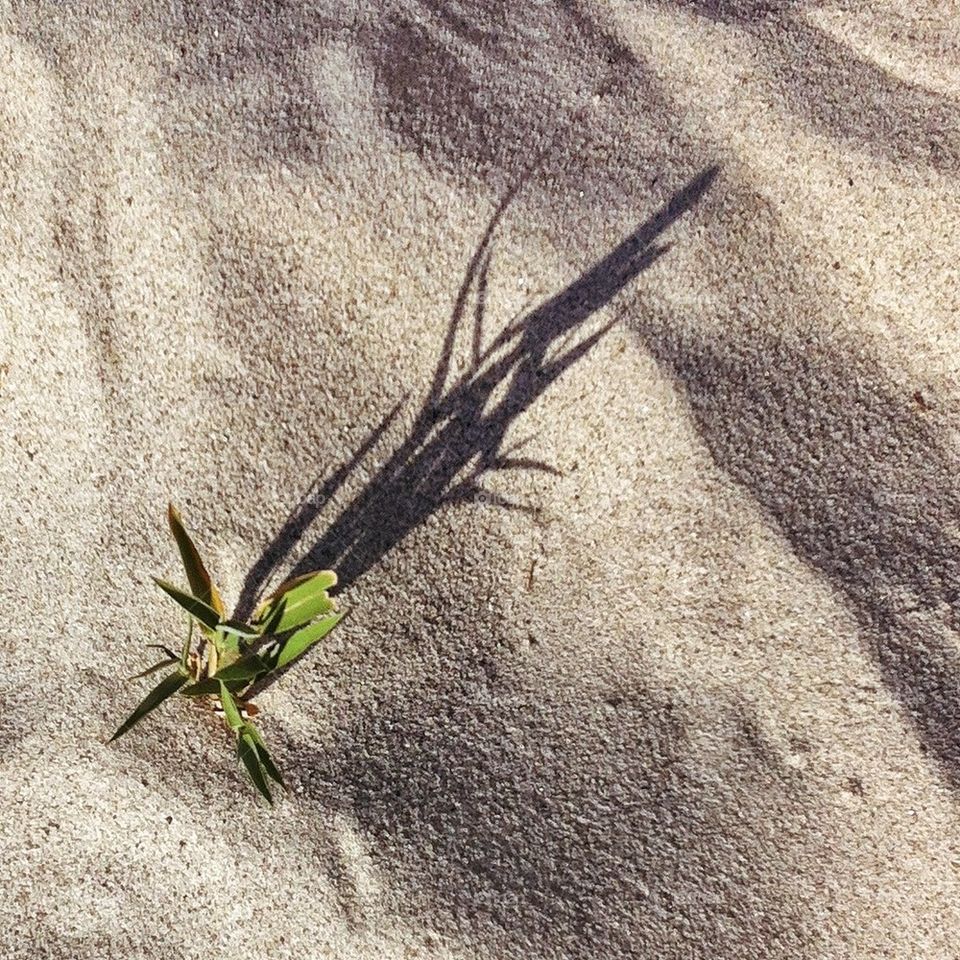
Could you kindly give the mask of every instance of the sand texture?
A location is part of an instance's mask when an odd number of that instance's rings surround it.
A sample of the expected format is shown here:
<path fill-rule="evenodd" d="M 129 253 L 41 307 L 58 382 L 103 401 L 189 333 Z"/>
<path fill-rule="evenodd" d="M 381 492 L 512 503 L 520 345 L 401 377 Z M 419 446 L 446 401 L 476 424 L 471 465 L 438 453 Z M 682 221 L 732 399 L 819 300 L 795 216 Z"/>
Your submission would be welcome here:
<path fill-rule="evenodd" d="M 950 0 L 618 0 L 383 0 L 167 0 L 163 2 L 0 3 L 0 865 L 0 959 L 485 960 L 947 960 L 960 956 L 960 8 Z M 272 811 L 256 798 L 213 714 L 172 702 L 113 745 L 105 742 L 148 686 L 123 679 L 150 662 L 145 642 L 179 643 L 182 620 L 149 576 L 183 580 L 164 516 L 168 499 L 180 506 L 226 596 L 240 613 L 289 573 L 334 566 L 350 619 L 260 696 L 264 734 L 291 788 Z"/>

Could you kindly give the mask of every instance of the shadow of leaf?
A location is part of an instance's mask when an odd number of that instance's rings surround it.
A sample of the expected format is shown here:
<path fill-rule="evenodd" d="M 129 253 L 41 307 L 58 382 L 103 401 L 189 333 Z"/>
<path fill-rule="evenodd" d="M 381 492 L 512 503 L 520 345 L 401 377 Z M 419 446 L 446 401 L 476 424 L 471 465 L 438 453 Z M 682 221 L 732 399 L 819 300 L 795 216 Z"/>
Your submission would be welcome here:
<path fill-rule="evenodd" d="M 495 231 L 520 186 L 509 192 L 496 211 L 467 268 L 428 392 L 407 434 L 370 481 L 291 571 L 290 576 L 327 566 L 338 571 L 341 586 L 347 587 L 424 520 L 445 505 L 463 502 L 481 491 L 480 480 L 500 470 L 550 468 L 512 455 L 516 450 L 503 450 L 509 428 L 566 370 L 583 358 L 619 319 L 619 314 L 569 347 L 565 341 L 667 250 L 655 241 L 706 192 L 718 172 L 716 166 L 702 172 L 565 289 L 501 331 L 482 346 L 483 299 Z M 396 408 L 371 434 L 356 457 L 301 503 L 247 576 L 236 616 L 246 617 L 270 574 L 302 537 L 363 454 L 372 449 L 396 414 Z M 474 358 L 463 375 L 450 380 L 451 361 L 457 337 L 466 321 L 471 292 L 479 290 L 470 338 Z"/>

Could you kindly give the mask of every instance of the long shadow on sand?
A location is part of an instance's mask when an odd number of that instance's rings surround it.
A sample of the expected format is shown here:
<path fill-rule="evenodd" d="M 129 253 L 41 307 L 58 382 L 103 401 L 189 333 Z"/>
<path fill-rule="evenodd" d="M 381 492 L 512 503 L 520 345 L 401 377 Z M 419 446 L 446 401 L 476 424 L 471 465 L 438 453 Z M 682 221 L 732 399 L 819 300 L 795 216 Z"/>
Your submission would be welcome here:
<path fill-rule="evenodd" d="M 351 650 L 367 675 L 326 702 L 333 715 L 322 744 L 274 725 L 305 800 L 324 815 L 337 810 L 371 843 L 369 869 L 391 879 L 379 889 L 376 909 L 402 912 L 416 931 L 433 931 L 483 955 L 507 958 L 736 958 L 768 956 L 773 943 L 779 957 L 807 960 L 817 936 L 807 914 L 808 893 L 794 887 L 798 861 L 820 842 L 816 826 L 798 835 L 789 823 L 810 820 L 810 799 L 795 772 L 738 732 L 742 703 L 684 704 L 626 675 L 602 686 L 543 684 L 535 651 L 529 659 L 511 647 L 499 615 L 476 585 L 496 576 L 476 546 L 453 543 L 445 547 L 463 563 L 462 575 L 431 589 L 438 602 L 421 629 L 402 630 L 402 662 L 390 656 L 389 681 L 373 680 L 384 637 L 370 638 L 375 649 Z M 702 197 L 717 173 L 708 168 L 555 297 L 485 338 L 481 329 L 494 234 L 513 195 L 501 204 L 468 266 L 426 398 L 390 457 L 313 545 L 294 572 L 322 565 L 337 568 L 344 584 L 354 583 L 392 549 L 403 557 L 404 539 L 436 511 L 476 496 L 485 477 L 502 469 L 550 469 L 504 444 L 510 425 L 622 317 L 623 309 L 590 333 L 580 328 L 663 253 L 663 233 Z M 374 430 L 352 461 L 330 476 L 295 510 L 248 576 L 242 599 L 247 608 L 353 470 L 399 419 L 397 407 Z M 334 869 L 350 916 L 363 916 L 362 883 L 353 890 L 350 869 Z M 605 643 L 603 616 L 582 623 L 585 643 Z M 449 383 L 455 345 L 473 356 L 468 369 Z M 696 729 L 711 729 L 708 749 Z"/>
<path fill-rule="evenodd" d="M 280 730 L 305 798 L 323 811 L 338 810 L 372 840 L 372 868 L 390 875 L 382 907 L 406 914 L 416 930 L 437 931 L 454 944 L 502 958 L 737 958 L 776 955 L 793 960 L 815 956 L 816 937 L 796 863 L 823 840 L 816 825 L 798 835 L 789 825 L 796 821 L 818 823 L 800 777 L 740 731 L 742 703 L 680 704 L 636 679 L 622 678 L 609 690 L 541 684 L 536 664 L 498 647 L 498 615 L 475 585 L 482 580 L 483 555 L 455 544 L 448 548 L 464 562 L 463 576 L 435 588 L 443 599 L 428 636 L 405 636 L 405 657 L 434 664 L 426 677 L 396 665 L 389 683 L 364 685 L 361 697 L 339 706 L 322 747 Z M 357 580 L 437 509 L 474 497 L 484 476 L 501 469 L 550 469 L 502 447 L 509 426 L 623 314 L 568 347 L 582 325 L 664 251 L 657 238 L 704 194 L 717 173 L 709 168 L 567 288 L 483 344 L 481 325 L 493 234 L 510 198 L 499 208 L 466 272 L 428 395 L 403 442 L 294 570 L 332 565 L 348 584 Z M 349 463 L 297 509 L 251 573 L 243 595 L 247 605 L 345 479 Z M 454 345 L 470 304 L 474 302 L 471 363 L 465 375 L 446 386 Z M 585 642 L 604 643 L 602 618 L 583 625 Z M 380 439 L 396 416 L 396 409 L 373 431 L 365 449 Z M 710 728 L 709 749 L 693 732 Z"/>
<path fill-rule="evenodd" d="M 550 466 L 522 456 L 519 449 L 504 446 L 509 426 L 618 322 L 620 313 L 597 330 L 570 345 L 585 323 L 667 250 L 657 239 L 705 193 L 718 172 L 714 166 L 701 172 L 654 214 L 561 292 L 507 326 L 484 345 L 484 305 L 494 234 L 518 188 L 511 191 L 500 204 L 470 262 L 452 312 L 441 354 L 427 395 L 405 439 L 360 492 L 292 570 L 291 576 L 318 568 L 336 569 L 342 586 L 347 587 L 439 508 L 481 497 L 507 508 L 527 509 L 482 490 L 481 479 L 499 470 L 552 470 Z M 354 458 L 309 494 L 294 511 L 250 571 L 243 586 L 237 614 L 246 617 L 268 578 L 309 531 L 313 522 L 359 462 L 385 432 L 399 411 L 399 405 L 373 430 Z M 464 374 L 447 385 L 455 345 L 473 296 L 472 362 Z"/>

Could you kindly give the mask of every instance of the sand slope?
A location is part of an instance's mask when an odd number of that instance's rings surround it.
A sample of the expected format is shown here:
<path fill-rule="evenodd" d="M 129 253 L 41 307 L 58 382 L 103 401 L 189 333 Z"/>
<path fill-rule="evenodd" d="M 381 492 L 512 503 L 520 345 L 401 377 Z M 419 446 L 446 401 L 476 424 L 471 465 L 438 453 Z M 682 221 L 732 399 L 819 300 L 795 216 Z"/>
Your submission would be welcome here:
<path fill-rule="evenodd" d="M 218 0 L 205 4 L 4 4 L 0 43 L 0 602 L 5 626 L 0 675 L 0 858 L 5 866 L 0 952 L 3 958 L 211 957 L 260 958 L 950 958 L 957 954 L 960 760 L 960 436 L 958 11 L 953 3 L 483 2 L 294 3 Z M 292 789 L 272 812 L 257 805 L 214 718 L 175 703 L 114 745 L 103 744 L 140 692 L 122 679 L 145 663 L 142 643 L 176 638 L 181 621 L 148 576 L 178 574 L 162 515 L 168 498 L 180 506 L 239 612 L 287 572 L 334 565 L 351 620 L 261 696 L 265 733 Z"/>

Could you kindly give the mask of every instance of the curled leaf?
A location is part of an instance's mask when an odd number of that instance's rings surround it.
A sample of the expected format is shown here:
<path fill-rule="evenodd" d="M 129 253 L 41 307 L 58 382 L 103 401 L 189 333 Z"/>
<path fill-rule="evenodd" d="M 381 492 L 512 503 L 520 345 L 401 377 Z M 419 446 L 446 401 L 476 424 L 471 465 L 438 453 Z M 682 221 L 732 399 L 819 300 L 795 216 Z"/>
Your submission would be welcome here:
<path fill-rule="evenodd" d="M 281 633 L 298 627 L 335 608 L 335 602 L 328 596 L 328 590 L 336 584 L 337 578 L 335 572 L 327 570 L 309 573 L 284 583 L 260 605 L 254 616 L 254 623 L 264 633 Z"/>

